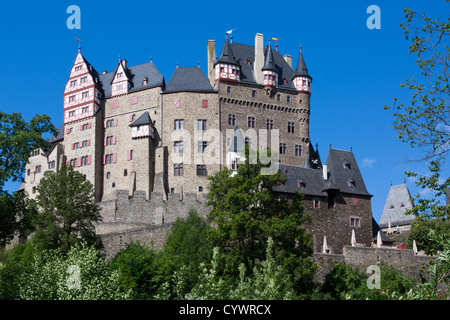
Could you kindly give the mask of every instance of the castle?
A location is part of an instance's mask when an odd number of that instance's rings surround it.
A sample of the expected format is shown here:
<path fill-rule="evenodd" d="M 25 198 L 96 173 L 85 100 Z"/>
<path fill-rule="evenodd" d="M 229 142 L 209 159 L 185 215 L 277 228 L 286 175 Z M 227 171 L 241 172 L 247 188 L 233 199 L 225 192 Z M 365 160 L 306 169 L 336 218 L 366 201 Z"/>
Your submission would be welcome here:
<path fill-rule="evenodd" d="M 297 190 L 305 193 L 305 211 L 312 214 L 313 220 L 305 227 L 314 235 L 314 252 L 342 253 L 343 247 L 351 244 L 352 233 L 359 245 L 370 246 L 373 240 L 372 231 L 371 194 L 367 191 L 352 150 L 344 151 L 330 148 L 326 163 L 322 163 L 318 150 L 314 148 L 309 136 L 311 85 L 313 79 L 309 73 L 301 48 L 294 69 L 292 55 L 283 55 L 258 33 L 255 37 L 254 45 L 235 43 L 227 36 L 217 59 L 215 41 L 209 40 L 207 44 L 208 70 L 206 76 L 199 67 L 177 67 L 167 83 L 152 61 L 132 66 L 124 59 L 120 58 L 113 72 L 98 72 L 86 59 L 79 48 L 64 91 L 64 122 L 50 141 L 51 149 L 34 151 L 26 167 L 25 178 L 21 188 L 31 197 L 35 197 L 38 184 L 45 170 L 58 170 L 63 162 L 71 166 L 84 175 L 93 185 L 96 199 L 102 210 L 103 222 L 97 226 L 97 232 L 111 241 L 111 250 L 116 251 L 130 239 L 160 240 L 166 227 L 193 208 L 205 216 L 209 210 L 204 204 L 208 186 L 207 176 L 212 175 L 225 167 L 236 170 L 242 157 L 238 149 L 239 141 L 261 151 L 268 147 L 276 151 L 276 158 L 269 159 L 273 167 L 286 175 L 286 183 L 274 189 L 275 197 L 288 200 Z"/>

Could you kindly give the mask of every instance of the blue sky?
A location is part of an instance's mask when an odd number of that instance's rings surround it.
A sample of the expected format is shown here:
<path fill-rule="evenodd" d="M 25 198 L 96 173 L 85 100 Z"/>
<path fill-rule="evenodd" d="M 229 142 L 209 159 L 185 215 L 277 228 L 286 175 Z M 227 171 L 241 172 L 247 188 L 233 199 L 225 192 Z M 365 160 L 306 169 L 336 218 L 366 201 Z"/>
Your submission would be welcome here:
<path fill-rule="evenodd" d="M 416 156 L 416 151 L 398 140 L 392 126 L 392 113 L 383 110 L 383 105 L 391 105 L 395 97 L 402 101 L 409 102 L 410 92 L 399 87 L 404 80 L 417 74 L 415 56 L 408 55 L 408 44 L 398 24 L 404 20 L 403 9 L 407 7 L 433 16 L 448 15 L 450 5 L 443 1 L 387 1 L 383 0 L 363 1 L 212 1 L 70 1 L 25 1 L 4 3 L 0 12 L 2 75 L 0 79 L 0 109 L 5 112 L 20 112 L 27 121 L 36 113 L 50 115 L 56 127 L 63 123 L 63 90 L 77 52 L 76 37 L 82 39 L 82 53 L 98 71 L 113 71 L 120 56 L 127 59 L 130 66 L 147 62 L 151 58 L 168 83 L 178 61 L 181 66 L 197 66 L 198 61 L 205 75 L 207 71 L 207 40 L 216 39 L 216 51 L 221 50 L 226 30 L 233 29 L 234 42 L 254 44 L 255 33 L 263 33 L 266 40 L 272 37 L 279 38 L 279 52 L 293 56 L 295 66 L 300 44 L 310 73 L 313 78 L 311 103 L 310 136 L 314 144 L 318 143 L 322 161 L 325 162 L 330 143 L 333 148 L 348 150 L 352 147 L 369 192 L 374 195 L 372 202 L 373 216 L 378 222 L 391 184 L 404 183 L 406 169 L 426 172 L 423 164 L 404 161 Z M 366 22 L 370 15 L 365 12 L 370 5 L 377 5 L 381 10 L 381 29 L 367 29 Z M 81 10 L 81 29 L 68 29 L 66 23 L 70 15 L 66 12 L 69 5 L 77 5 Z M 413 181 L 406 180 L 412 194 L 418 191 Z M 12 190 L 18 187 L 14 184 L 8 184 Z M 448 163 L 444 175 L 449 176 Z"/>

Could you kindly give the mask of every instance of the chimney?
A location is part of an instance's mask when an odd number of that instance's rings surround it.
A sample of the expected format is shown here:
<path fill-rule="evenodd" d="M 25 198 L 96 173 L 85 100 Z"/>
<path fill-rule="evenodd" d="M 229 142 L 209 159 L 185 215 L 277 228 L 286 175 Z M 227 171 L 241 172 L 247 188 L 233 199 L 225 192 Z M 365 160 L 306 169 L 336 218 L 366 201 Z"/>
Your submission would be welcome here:
<path fill-rule="evenodd" d="M 208 70 L 208 78 L 210 82 L 211 86 L 214 86 L 215 78 L 214 64 L 216 60 L 215 45 L 215 40 L 208 40 L 207 48 Z"/>
<path fill-rule="evenodd" d="M 328 173 L 327 164 L 323 164 L 323 176 L 324 180 L 328 180 Z"/>
<path fill-rule="evenodd" d="M 287 54 L 284 56 L 284 59 L 288 64 L 291 68 L 292 70 L 292 56 Z"/>
<path fill-rule="evenodd" d="M 127 61 L 128 60 L 125 59 L 121 60 L 122 64 L 122 66 L 125 68 L 123 69 L 127 69 Z"/>
<path fill-rule="evenodd" d="M 254 73 L 255 79 L 257 83 L 263 83 L 263 74 L 261 69 L 263 68 L 264 64 L 264 43 L 263 34 L 259 33 L 257 33 L 255 37 L 255 54 L 254 69 Z"/>

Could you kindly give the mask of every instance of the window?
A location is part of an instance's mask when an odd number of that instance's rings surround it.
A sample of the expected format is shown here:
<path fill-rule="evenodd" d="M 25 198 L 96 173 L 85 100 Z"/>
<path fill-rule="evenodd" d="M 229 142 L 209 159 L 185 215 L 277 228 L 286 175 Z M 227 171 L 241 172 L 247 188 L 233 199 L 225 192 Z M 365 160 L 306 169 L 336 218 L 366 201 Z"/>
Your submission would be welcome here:
<path fill-rule="evenodd" d="M 358 203 L 358 198 L 355 198 L 354 196 L 353 201 L 353 205 L 357 205 Z"/>
<path fill-rule="evenodd" d="M 112 145 L 114 144 L 114 136 L 109 136 L 105 138 L 105 146 Z"/>
<path fill-rule="evenodd" d="M 227 94 L 231 94 L 231 88 L 229 85 L 227 88 Z"/>
<path fill-rule="evenodd" d="M 77 161 L 75 160 L 77 159 L 71 159 L 70 162 L 70 166 L 74 168 L 76 168 Z"/>
<path fill-rule="evenodd" d="M 74 102 L 75 100 L 75 95 L 69 97 L 69 102 Z"/>
<path fill-rule="evenodd" d="M 255 117 L 248 117 L 248 127 L 251 128 L 255 128 Z"/>
<path fill-rule="evenodd" d="M 69 117 L 71 117 L 75 116 L 75 111 L 69 111 Z"/>
<path fill-rule="evenodd" d="M 345 162 L 347 163 L 344 163 L 344 168 L 347 169 L 351 169 L 351 164 L 349 162 Z"/>
<path fill-rule="evenodd" d="M 237 160 L 236 159 L 232 161 L 231 165 L 231 169 L 233 170 L 237 170 L 239 166 L 239 164 Z"/>
<path fill-rule="evenodd" d="M 128 160 L 133 160 L 133 150 L 128 150 L 127 153 L 127 160 L 130 161 Z"/>
<path fill-rule="evenodd" d="M 291 102 L 291 98 L 288 94 L 287 99 L 287 103 L 290 103 Z"/>
<path fill-rule="evenodd" d="M 244 142 L 247 147 L 251 148 L 252 144 L 252 139 L 248 137 L 245 137 L 245 138 Z"/>
<path fill-rule="evenodd" d="M 184 130 L 184 119 L 177 119 L 175 120 L 174 121 L 174 130 Z"/>
<path fill-rule="evenodd" d="M 33 156 L 39 155 L 40 153 L 40 149 L 37 149 L 33 151 Z"/>
<path fill-rule="evenodd" d="M 85 156 L 81 157 L 81 166 L 84 166 L 88 165 L 88 156 Z"/>
<path fill-rule="evenodd" d="M 89 123 L 86 123 L 81 126 L 81 130 L 85 130 L 89 129 Z"/>
<path fill-rule="evenodd" d="M 106 179 L 110 179 L 111 177 L 111 173 L 109 172 L 107 172 L 106 177 Z"/>
<path fill-rule="evenodd" d="M 119 72 L 118 74 L 117 72 L 116 78 L 119 79 L 123 77 L 123 72 Z"/>
<path fill-rule="evenodd" d="M 281 95 L 278 94 L 277 97 L 277 101 L 281 101 Z"/>
<path fill-rule="evenodd" d="M 174 164 L 174 176 L 182 176 L 184 175 L 184 171 L 183 164 L 181 163 L 177 164 Z"/>
<path fill-rule="evenodd" d="M 184 149 L 184 142 L 182 141 L 175 141 L 174 144 L 174 153 L 183 153 Z"/>
<path fill-rule="evenodd" d="M 41 165 L 37 165 L 39 166 L 36 166 L 35 171 L 35 173 L 40 173 L 41 171 Z"/>
<path fill-rule="evenodd" d="M 117 124 L 116 120 L 114 119 L 109 119 L 111 120 L 107 120 L 105 124 L 105 128 L 112 127 L 116 126 Z"/>
<path fill-rule="evenodd" d="M 302 150 L 302 146 L 300 145 L 295 145 L 295 156 L 301 157 Z"/>
<path fill-rule="evenodd" d="M 29 176 L 31 172 L 31 170 L 29 168 L 27 171 L 27 175 Z"/>
<path fill-rule="evenodd" d="M 229 114 L 228 119 L 228 125 L 236 125 L 236 115 L 234 114 Z"/>
<path fill-rule="evenodd" d="M 295 131 L 295 123 L 291 122 L 288 122 L 288 133 L 294 133 Z"/>
<path fill-rule="evenodd" d="M 356 184 L 354 180 L 350 180 L 349 182 L 349 186 L 352 187 L 356 187 Z"/>
<path fill-rule="evenodd" d="M 361 223 L 360 218 L 356 217 L 350 217 L 350 226 L 353 227 L 360 227 L 361 225 Z"/>
<path fill-rule="evenodd" d="M 286 154 L 286 144 L 284 143 L 280 143 L 280 147 L 279 150 L 280 154 Z"/>
<path fill-rule="evenodd" d="M 197 165 L 197 176 L 207 176 L 207 172 L 206 165 Z"/>
<path fill-rule="evenodd" d="M 78 149 L 79 147 L 79 143 L 77 142 L 73 144 L 73 149 Z"/>
<path fill-rule="evenodd" d="M 200 131 L 206 131 L 207 129 L 207 119 L 198 119 L 197 122 L 197 129 Z"/>
<path fill-rule="evenodd" d="M 86 140 L 82 141 L 82 147 L 85 147 L 89 146 L 89 140 Z"/>
<path fill-rule="evenodd" d="M 82 98 L 88 98 L 89 96 L 89 91 L 84 92 L 82 94 Z"/>
<path fill-rule="evenodd" d="M 252 97 L 255 98 L 256 96 L 256 90 L 252 90 Z"/>
<path fill-rule="evenodd" d="M 70 87 L 76 86 L 77 84 L 77 80 L 72 80 L 70 83 Z"/>
<path fill-rule="evenodd" d="M 83 84 L 87 82 L 87 77 L 83 77 L 80 79 L 80 83 Z"/>
<path fill-rule="evenodd" d="M 198 141 L 198 153 L 204 153 L 207 146 L 207 141 Z"/>
<path fill-rule="evenodd" d="M 274 121 L 270 119 L 267 119 L 267 124 L 266 129 L 268 130 L 272 130 L 273 128 Z"/>
<path fill-rule="evenodd" d="M 109 154 L 105 155 L 105 164 L 113 164 L 114 162 L 114 154 Z"/>
<path fill-rule="evenodd" d="M 320 200 L 316 199 L 314 199 L 313 202 L 313 208 L 315 209 L 319 209 L 320 207 Z"/>
<path fill-rule="evenodd" d="M 201 186 L 199 186 L 199 192 L 203 192 L 203 187 Z"/>

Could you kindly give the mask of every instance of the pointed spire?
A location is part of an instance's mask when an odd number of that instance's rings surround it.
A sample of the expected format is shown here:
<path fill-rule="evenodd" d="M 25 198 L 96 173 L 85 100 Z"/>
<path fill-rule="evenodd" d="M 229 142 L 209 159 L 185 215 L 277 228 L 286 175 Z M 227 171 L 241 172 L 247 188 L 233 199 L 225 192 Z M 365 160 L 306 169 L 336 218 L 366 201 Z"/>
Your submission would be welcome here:
<path fill-rule="evenodd" d="M 239 64 L 236 60 L 232 50 L 231 47 L 231 46 L 228 40 L 228 36 L 227 34 L 225 41 L 222 51 L 216 63 L 222 63 L 233 64 L 239 66 Z"/>
<path fill-rule="evenodd" d="M 300 45 L 300 49 L 299 56 L 297 61 L 297 65 L 293 78 L 294 78 L 297 76 L 306 76 L 310 77 L 302 54 L 302 48 Z"/>
<path fill-rule="evenodd" d="M 266 46 L 266 51 L 265 62 L 263 67 L 262 70 L 272 70 L 278 72 L 278 70 L 277 70 L 274 58 L 274 56 L 270 43 L 270 39 L 267 48 Z"/>

